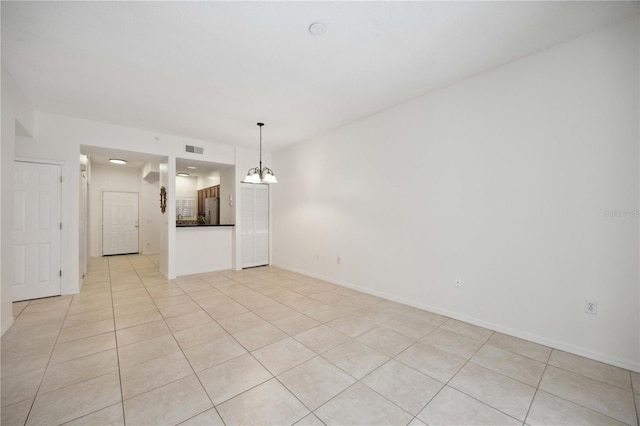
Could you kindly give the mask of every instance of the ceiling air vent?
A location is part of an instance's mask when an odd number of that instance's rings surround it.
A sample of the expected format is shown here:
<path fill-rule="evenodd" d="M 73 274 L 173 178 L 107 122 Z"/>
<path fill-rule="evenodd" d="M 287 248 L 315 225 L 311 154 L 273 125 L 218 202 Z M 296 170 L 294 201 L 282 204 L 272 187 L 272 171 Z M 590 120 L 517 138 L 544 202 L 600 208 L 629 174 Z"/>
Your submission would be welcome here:
<path fill-rule="evenodd" d="M 203 147 L 199 147 L 190 145 L 186 145 L 185 147 L 185 151 L 190 153 L 203 154 L 204 150 Z"/>

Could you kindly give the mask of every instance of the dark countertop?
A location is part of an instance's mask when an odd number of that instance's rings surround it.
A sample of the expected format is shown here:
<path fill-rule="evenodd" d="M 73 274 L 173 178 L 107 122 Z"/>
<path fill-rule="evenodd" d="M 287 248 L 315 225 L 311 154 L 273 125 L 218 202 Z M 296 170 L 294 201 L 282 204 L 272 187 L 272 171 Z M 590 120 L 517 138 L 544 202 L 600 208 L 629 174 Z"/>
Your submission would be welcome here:
<path fill-rule="evenodd" d="M 226 227 L 235 226 L 235 224 L 203 224 L 189 223 L 185 223 L 183 224 L 176 224 L 177 229 L 178 228 L 185 227 Z"/>

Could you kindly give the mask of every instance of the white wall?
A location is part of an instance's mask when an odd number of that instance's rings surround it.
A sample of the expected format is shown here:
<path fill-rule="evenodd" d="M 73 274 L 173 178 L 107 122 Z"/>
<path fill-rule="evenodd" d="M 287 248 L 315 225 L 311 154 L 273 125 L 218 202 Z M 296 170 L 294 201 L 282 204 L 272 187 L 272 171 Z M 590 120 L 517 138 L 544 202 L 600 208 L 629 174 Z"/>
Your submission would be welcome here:
<path fill-rule="evenodd" d="M 143 223 L 143 210 L 140 201 L 141 185 L 142 181 L 141 174 L 141 170 L 137 168 L 112 166 L 92 163 L 91 172 L 90 201 L 90 236 L 91 257 L 102 257 L 102 195 L 104 191 L 125 192 L 133 192 L 138 193 L 139 203 L 139 224 Z M 139 247 L 142 242 L 139 233 Z"/>
<path fill-rule="evenodd" d="M 225 169 L 220 172 L 220 224 L 236 224 L 235 199 L 235 193 L 236 189 L 235 178 L 235 167 L 232 166 Z"/>
<path fill-rule="evenodd" d="M 160 230 L 159 251 L 160 255 L 159 270 L 168 278 L 174 278 L 175 273 L 174 268 L 175 263 L 171 258 L 172 247 L 175 243 L 175 202 L 171 203 L 167 198 L 165 211 L 162 215 Z M 175 166 L 171 170 L 170 163 L 159 163 L 159 186 L 164 188 L 168 192 L 172 182 L 175 186 L 175 179 L 172 178 L 175 176 Z"/>
<path fill-rule="evenodd" d="M 213 186 L 220 185 L 220 171 L 213 171 L 205 175 L 197 178 L 197 190 L 204 189 Z"/>
<path fill-rule="evenodd" d="M 15 154 L 16 135 L 26 136 L 33 134 L 33 114 L 26 99 L 12 77 L 3 67 L 1 71 L 1 101 L 2 105 L 1 126 L 1 136 L 0 159 L 1 163 L 0 182 L 1 193 L 0 224 L 0 255 L 2 260 L 0 264 L 0 274 L 2 282 L 0 296 L 1 300 L 0 309 L 1 330 L 2 334 L 7 331 L 13 322 L 12 305 L 13 262 L 12 232 L 13 228 L 13 166 Z"/>
<path fill-rule="evenodd" d="M 159 198 L 160 189 L 159 180 L 148 180 L 142 179 L 140 191 L 140 204 L 141 208 L 140 223 L 141 249 L 142 254 L 148 255 L 151 254 L 158 254 L 160 251 L 160 241 L 161 227 L 164 226 L 163 216 L 160 209 Z"/>
<path fill-rule="evenodd" d="M 639 240 L 639 112 L 638 19 L 633 19 L 563 44 L 382 112 L 274 154 L 274 166 L 280 183 L 273 185 L 273 264 L 299 271 L 620 366 L 640 371 Z M 583 313 L 585 299 L 596 299 L 600 305 L 597 317 Z M 606 215 L 612 208 L 629 213 L 624 218 Z M 463 288 L 453 285 L 460 277 Z"/>
<path fill-rule="evenodd" d="M 181 197 L 186 197 L 197 198 L 197 187 L 198 177 L 175 176 L 176 186 L 176 196 Z"/>

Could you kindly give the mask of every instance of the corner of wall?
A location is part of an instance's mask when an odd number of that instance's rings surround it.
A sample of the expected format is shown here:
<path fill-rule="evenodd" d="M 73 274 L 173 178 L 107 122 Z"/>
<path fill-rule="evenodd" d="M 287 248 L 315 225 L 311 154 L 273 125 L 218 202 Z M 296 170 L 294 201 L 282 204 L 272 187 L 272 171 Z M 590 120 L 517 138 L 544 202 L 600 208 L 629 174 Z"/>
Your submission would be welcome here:
<path fill-rule="evenodd" d="M 4 335 L 11 327 L 15 321 L 12 315 L 7 321 L 3 321 L 2 324 L 1 335 Z"/>

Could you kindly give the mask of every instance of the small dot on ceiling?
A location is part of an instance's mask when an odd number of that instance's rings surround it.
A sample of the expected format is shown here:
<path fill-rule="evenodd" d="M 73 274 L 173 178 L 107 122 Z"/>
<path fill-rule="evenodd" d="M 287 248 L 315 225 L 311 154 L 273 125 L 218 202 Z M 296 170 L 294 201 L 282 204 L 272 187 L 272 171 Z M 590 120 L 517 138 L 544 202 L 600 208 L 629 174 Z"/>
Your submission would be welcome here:
<path fill-rule="evenodd" d="M 327 30 L 326 26 L 322 23 L 316 22 L 317 23 L 312 23 L 309 27 L 309 32 L 314 35 L 319 36 L 325 34 Z"/>

